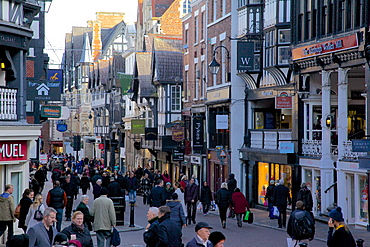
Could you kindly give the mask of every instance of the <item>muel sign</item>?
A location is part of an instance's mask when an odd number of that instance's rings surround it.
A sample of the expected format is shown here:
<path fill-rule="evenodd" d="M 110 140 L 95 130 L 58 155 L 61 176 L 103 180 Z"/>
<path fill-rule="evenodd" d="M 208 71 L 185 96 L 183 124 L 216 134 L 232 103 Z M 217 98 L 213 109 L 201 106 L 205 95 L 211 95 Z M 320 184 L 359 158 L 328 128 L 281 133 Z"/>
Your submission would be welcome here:
<path fill-rule="evenodd" d="M 28 159 L 27 152 L 27 141 L 3 141 L 5 142 L 0 142 L 0 162 L 7 161 L 15 161 L 26 160 Z"/>

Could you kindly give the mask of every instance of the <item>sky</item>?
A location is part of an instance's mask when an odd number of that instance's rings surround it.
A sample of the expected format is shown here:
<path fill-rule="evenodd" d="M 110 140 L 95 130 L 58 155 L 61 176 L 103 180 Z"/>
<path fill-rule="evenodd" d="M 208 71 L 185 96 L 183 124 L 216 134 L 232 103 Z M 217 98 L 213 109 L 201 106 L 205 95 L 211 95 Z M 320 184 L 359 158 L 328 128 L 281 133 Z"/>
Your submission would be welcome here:
<path fill-rule="evenodd" d="M 65 34 L 72 32 L 72 26 L 80 26 L 84 27 L 87 26 L 87 21 L 96 19 L 96 12 L 125 12 L 125 23 L 132 23 L 136 21 L 137 5 L 137 0 L 53 0 L 48 12 L 46 15 L 45 26 L 46 29 L 45 34 L 45 48 L 44 52 L 49 54 L 50 59 L 49 64 L 49 68 L 57 68 L 61 62 L 64 46 Z"/>

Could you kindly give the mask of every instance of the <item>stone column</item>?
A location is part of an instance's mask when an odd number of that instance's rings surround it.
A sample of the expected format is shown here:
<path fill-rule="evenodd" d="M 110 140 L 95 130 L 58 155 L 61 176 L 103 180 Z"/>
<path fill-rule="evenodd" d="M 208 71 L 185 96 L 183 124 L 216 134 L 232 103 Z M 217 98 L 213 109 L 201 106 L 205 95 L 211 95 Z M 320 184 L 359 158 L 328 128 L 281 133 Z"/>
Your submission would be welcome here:
<path fill-rule="evenodd" d="M 336 126 L 337 126 L 338 134 L 338 159 L 339 159 L 343 158 L 344 152 L 344 142 L 346 142 L 348 138 L 348 73 L 349 69 L 338 68 L 338 114 Z"/>

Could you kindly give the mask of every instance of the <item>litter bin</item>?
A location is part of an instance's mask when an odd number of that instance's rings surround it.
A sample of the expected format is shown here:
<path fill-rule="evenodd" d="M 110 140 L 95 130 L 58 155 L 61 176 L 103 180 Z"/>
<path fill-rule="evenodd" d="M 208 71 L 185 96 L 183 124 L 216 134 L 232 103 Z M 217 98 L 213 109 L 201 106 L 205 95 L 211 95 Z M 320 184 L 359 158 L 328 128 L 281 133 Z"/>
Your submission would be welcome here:
<path fill-rule="evenodd" d="M 113 202 L 115 210 L 116 216 L 116 225 L 124 225 L 124 221 L 125 203 L 125 198 L 123 197 L 110 197 L 110 198 Z"/>

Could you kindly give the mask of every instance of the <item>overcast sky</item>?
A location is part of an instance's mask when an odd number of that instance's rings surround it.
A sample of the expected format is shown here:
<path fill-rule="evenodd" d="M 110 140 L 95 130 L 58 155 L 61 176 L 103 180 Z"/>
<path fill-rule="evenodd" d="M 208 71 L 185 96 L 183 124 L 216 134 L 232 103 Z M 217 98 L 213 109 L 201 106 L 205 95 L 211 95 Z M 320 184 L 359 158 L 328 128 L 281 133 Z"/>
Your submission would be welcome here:
<path fill-rule="evenodd" d="M 100 11 L 109 12 L 125 12 L 125 21 L 133 23 L 136 19 L 137 7 L 137 0 L 53 0 L 48 13 L 46 15 L 46 22 L 45 53 L 48 53 L 50 58 L 49 64 L 51 65 L 50 68 L 58 68 L 52 64 L 60 64 L 64 48 L 64 44 L 65 34 L 71 32 L 73 26 L 87 26 L 87 20 L 96 20 L 95 13 Z"/>

